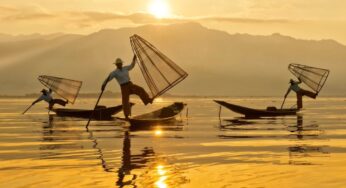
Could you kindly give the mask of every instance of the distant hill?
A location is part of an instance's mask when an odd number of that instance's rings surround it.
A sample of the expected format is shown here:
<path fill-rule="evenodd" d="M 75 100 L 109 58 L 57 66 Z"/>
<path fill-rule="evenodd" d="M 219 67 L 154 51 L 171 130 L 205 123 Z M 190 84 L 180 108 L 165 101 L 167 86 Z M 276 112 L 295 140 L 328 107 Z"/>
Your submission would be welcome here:
<path fill-rule="evenodd" d="M 23 41 L 27 40 L 42 39 L 53 39 L 64 35 L 66 34 L 60 33 L 56 33 L 44 35 L 36 33 L 37 34 L 21 35 L 12 35 L 4 34 L 0 33 L 0 42 L 8 42 Z"/>
<path fill-rule="evenodd" d="M 37 76 L 43 74 L 52 75 L 76 79 L 84 81 L 82 92 L 92 92 L 99 91 L 102 82 L 108 74 L 114 67 L 113 62 L 116 57 L 121 57 L 129 63 L 133 55 L 129 41 L 130 35 L 137 34 L 148 40 L 189 73 L 189 77 L 169 92 L 173 94 L 200 95 L 262 96 L 283 95 L 288 86 L 288 80 L 292 77 L 287 69 L 288 63 L 298 63 L 331 69 L 331 75 L 321 95 L 346 95 L 345 77 L 346 47 L 332 40 L 299 40 L 291 37 L 275 34 L 268 36 L 256 36 L 245 34 L 231 34 L 221 31 L 209 29 L 195 23 L 187 23 L 163 26 L 151 25 L 132 28 L 124 28 L 115 30 L 107 29 L 85 36 L 75 35 L 63 35 L 52 39 L 40 38 L 29 40 L 9 42 L 0 42 L 0 94 L 15 94 L 39 91 L 42 87 L 37 80 Z M 142 76 L 137 67 L 132 73 L 133 82 L 144 84 Z M 119 90 L 117 85 L 113 82 L 107 87 L 115 92 Z"/>

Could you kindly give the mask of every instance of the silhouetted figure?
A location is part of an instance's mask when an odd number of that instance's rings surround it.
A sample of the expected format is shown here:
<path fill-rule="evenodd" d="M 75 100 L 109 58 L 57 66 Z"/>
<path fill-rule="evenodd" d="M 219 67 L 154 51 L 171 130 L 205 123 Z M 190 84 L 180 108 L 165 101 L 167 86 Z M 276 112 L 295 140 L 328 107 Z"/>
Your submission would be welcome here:
<path fill-rule="evenodd" d="M 131 114 L 131 110 L 130 106 L 129 97 L 132 94 L 138 95 L 146 106 L 148 103 L 152 103 L 153 99 L 149 97 L 148 93 L 141 87 L 136 85 L 131 82 L 129 75 L 129 71 L 133 69 L 136 63 L 136 56 L 134 56 L 131 64 L 127 66 L 123 66 L 123 61 L 119 58 L 117 58 L 114 64 L 115 64 L 117 68 L 113 71 L 108 76 L 103 83 L 101 90 L 103 91 L 105 88 L 108 82 L 112 80 L 113 78 L 116 79 L 119 84 L 121 88 L 123 109 L 125 117 L 128 118 Z"/>
<path fill-rule="evenodd" d="M 298 80 L 300 81 L 295 81 L 292 79 L 290 79 L 290 85 L 285 95 L 285 99 L 287 97 L 291 90 L 294 90 L 292 91 L 296 92 L 297 100 L 297 108 L 299 109 L 303 108 L 303 103 L 302 98 L 303 96 L 307 96 L 314 99 L 316 98 L 317 94 L 310 91 L 305 90 L 299 87 L 299 84 L 302 83 L 300 79 Z"/>
<path fill-rule="evenodd" d="M 116 185 L 122 187 L 132 183 L 130 182 L 132 181 L 126 182 L 124 182 L 124 179 L 126 175 L 129 175 L 132 168 L 131 165 L 131 150 L 130 152 L 131 144 L 129 134 L 128 130 L 127 132 L 126 130 L 123 143 L 123 150 L 122 161 L 122 165 L 118 171 L 118 179 L 116 183 Z"/>
<path fill-rule="evenodd" d="M 31 104 L 34 105 L 39 102 L 43 100 L 47 102 L 49 105 L 49 110 L 51 110 L 55 104 L 58 104 L 62 106 L 67 106 L 65 105 L 69 102 L 67 101 L 65 101 L 61 99 L 53 99 L 52 95 L 52 91 L 50 88 L 48 92 L 46 89 L 44 89 L 40 92 L 42 92 L 42 95 L 36 100 Z"/>
<path fill-rule="evenodd" d="M 146 147 L 143 149 L 141 154 L 139 154 L 135 155 L 131 154 L 131 143 L 129 130 L 125 132 L 123 143 L 122 162 L 121 166 L 118 170 L 118 180 L 116 181 L 116 185 L 120 187 L 129 187 L 131 184 L 133 187 L 137 187 L 135 184 L 135 180 L 137 179 L 137 175 L 130 172 L 135 169 L 147 168 L 146 164 L 151 160 L 153 160 L 153 156 L 156 154 L 152 148 Z"/>

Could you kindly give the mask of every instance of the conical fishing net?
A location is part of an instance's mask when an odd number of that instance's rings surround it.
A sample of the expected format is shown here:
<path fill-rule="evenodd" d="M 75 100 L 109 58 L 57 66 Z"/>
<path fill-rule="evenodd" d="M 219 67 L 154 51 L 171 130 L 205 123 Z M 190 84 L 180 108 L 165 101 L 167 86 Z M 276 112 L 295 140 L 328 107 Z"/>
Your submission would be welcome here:
<path fill-rule="evenodd" d="M 298 78 L 300 78 L 302 82 L 308 86 L 310 88 L 317 94 L 320 92 L 324 85 L 327 79 L 329 74 L 329 71 L 330 70 L 313 67 L 297 64 L 290 64 L 288 68 L 290 72 Z"/>
<path fill-rule="evenodd" d="M 82 84 L 82 82 L 80 81 L 63 78 L 56 77 L 52 76 L 42 75 L 38 77 L 38 79 L 42 84 L 56 93 L 63 98 L 67 100 L 71 103 L 73 104 L 75 101 L 77 97 Z"/>
<path fill-rule="evenodd" d="M 133 35 L 130 39 L 133 51 L 139 61 L 138 63 L 144 77 L 151 92 L 151 96 L 154 98 L 161 95 L 173 87 L 187 77 L 188 75 L 184 70 L 177 65 L 171 60 L 146 40 L 137 35 Z"/>

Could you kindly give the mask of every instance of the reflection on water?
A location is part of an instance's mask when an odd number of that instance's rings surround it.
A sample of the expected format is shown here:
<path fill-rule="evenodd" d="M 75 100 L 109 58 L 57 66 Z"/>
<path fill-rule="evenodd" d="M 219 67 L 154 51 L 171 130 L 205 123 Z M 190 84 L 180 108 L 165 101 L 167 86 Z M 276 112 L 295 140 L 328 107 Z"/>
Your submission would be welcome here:
<path fill-rule="evenodd" d="M 137 174 L 131 174 L 131 170 L 145 168 L 147 163 L 151 160 L 151 161 L 155 159 L 154 158 L 155 153 L 153 149 L 145 147 L 142 151 L 142 153 L 137 155 L 131 155 L 131 145 L 129 133 L 130 132 L 126 131 L 124 136 L 123 147 L 122 164 L 118 171 L 118 179 L 115 184 L 121 187 L 132 185 L 135 187 L 135 181 L 137 177 Z"/>
<path fill-rule="evenodd" d="M 212 100 L 200 99 L 186 99 L 189 106 L 189 124 L 184 117 L 178 117 L 176 122 L 152 126 L 131 128 L 125 121 L 94 121 L 87 131 L 85 127 L 86 119 L 60 118 L 53 115 L 48 116 L 43 109 L 35 108 L 25 116 L 19 115 L 26 106 L 27 101 L 5 101 L 8 110 L 0 115 L 0 187 L 161 187 L 276 187 L 284 185 L 288 187 L 343 187 L 346 182 L 344 177 L 346 152 L 346 109 L 344 99 L 330 99 L 317 103 L 306 104 L 310 109 L 297 116 L 255 119 L 233 118 L 240 116 L 224 110 L 223 115 L 229 120 L 220 122 L 218 116 L 218 106 Z M 240 103 L 251 106 L 264 106 L 269 99 L 244 99 L 234 98 Z M 146 107 L 138 105 L 135 113 L 139 114 L 147 111 Z M 164 99 L 166 103 L 153 105 L 153 109 L 163 106 L 172 101 Z M 82 100 L 83 104 L 92 106 L 94 101 Z M 114 102 L 106 99 L 105 104 Z"/>
<path fill-rule="evenodd" d="M 219 138 L 224 139 L 279 139 L 286 138 L 291 141 L 292 141 L 293 145 L 288 146 L 289 155 L 289 159 L 288 163 L 291 165 L 313 165 L 314 163 L 308 160 L 317 157 L 329 157 L 328 146 L 322 145 L 310 145 L 298 142 L 304 140 L 321 140 L 320 136 L 323 134 L 316 122 L 308 123 L 304 124 L 304 119 L 302 115 L 292 116 L 296 118 L 296 122 L 285 122 L 283 118 L 265 118 L 251 119 L 241 118 L 229 119 L 225 121 L 229 124 L 220 124 L 219 127 L 223 134 L 218 135 Z M 272 125 L 276 125 L 278 127 L 272 127 Z M 251 126 L 253 125 L 262 125 L 260 126 Z M 282 123 L 284 127 L 280 126 Z M 228 131 L 232 131 L 231 133 Z M 269 132 L 273 132 L 272 134 Z"/>
<path fill-rule="evenodd" d="M 310 162 L 306 159 L 310 158 L 320 156 L 318 157 L 325 156 L 323 157 L 328 157 L 329 152 L 327 152 L 328 148 L 328 146 L 321 146 L 317 145 L 313 146 L 304 144 L 296 144 L 296 145 L 288 147 L 290 160 L 289 159 L 289 164 L 296 165 L 313 165 L 313 162 Z M 320 139 L 320 136 L 322 133 L 317 123 L 308 124 L 304 124 L 303 121 L 303 116 L 299 115 L 297 117 L 297 122 L 295 126 L 287 126 L 290 132 L 295 134 L 297 140 L 310 139 Z"/>

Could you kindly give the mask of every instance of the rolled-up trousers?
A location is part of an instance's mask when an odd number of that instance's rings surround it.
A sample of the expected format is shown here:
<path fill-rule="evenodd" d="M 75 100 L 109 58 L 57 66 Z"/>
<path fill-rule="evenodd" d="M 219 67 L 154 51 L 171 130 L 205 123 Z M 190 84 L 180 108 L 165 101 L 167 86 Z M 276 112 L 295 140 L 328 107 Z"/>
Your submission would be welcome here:
<path fill-rule="evenodd" d="M 150 102 L 150 98 L 147 92 L 141 87 L 136 85 L 131 82 L 127 82 L 129 83 L 123 84 L 121 86 L 122 100 L 123 110 L 125 117 L 127 117 L 131 115 L 131 107 L 130 103 L 129 98 L 131 94 L 134 94 L 140 97 L 143 103 L 146 105 Z"/>
<path fill-rule="evenodd" d="M 55 104 L 60 104 L 58 105 L 65 106 L 67 103 L 68 102 L 61 99 L 52 99 L 49 103 L 49 109 L 52 109 Z"/>
<path fill-rule="evenodd" d="M 299 109 L 303 108 L 303 99 L 302 101 L 303 96 L 307 96 L 311 98 L 316 98 L 316 94 L 312 92 L 302 89 L 300 89 L 297 93 L 296 91 L 297 99 L 297 108 Z"/>

